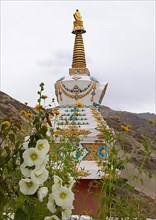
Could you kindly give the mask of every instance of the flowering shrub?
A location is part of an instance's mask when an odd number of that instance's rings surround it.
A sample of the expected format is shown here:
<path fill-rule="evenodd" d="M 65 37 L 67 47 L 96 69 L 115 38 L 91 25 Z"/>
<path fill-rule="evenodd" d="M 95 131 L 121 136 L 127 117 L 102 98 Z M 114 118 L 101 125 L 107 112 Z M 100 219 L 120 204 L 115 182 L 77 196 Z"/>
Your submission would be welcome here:
<path fill-rule="evenodd" d="M 1 122 L 1 131 L 0 142 L 1 146 L 0 151 L 1 155 L 0 162 L 1 167 L 0 172 L 1 176 L 0 181 L 1 185 L 0 192 L 1 199 L 0 206 L 0 216 L 4 219 L 26 220 L 27 219 L 33 220 L 54 219 L 69 219 L 72 213 L 74 196 L 73 191 L 73 186 L 78 175 L 76 168 L 78 161 L 73 155 L 74 145 L 80 141 L 73 133 L 67 136 L 62 131 L 60 138 L 60 142 L 59 144 L 55 142 L 55 130 L 51 123 L 51 119 L 57 117 L 60 111 L 56 108 L 51 110 L 49 107 L 45 107 L 45 100 L 47 96 L 43 95 L 44 85 L 42 82 L 38 93 L 39 97 L 37 105 L 35 106 L 36 112 L 35 116 L 24 110 L 20 110 L 21 119 L 17 121 L 13 119 L 6 119 Z"/>
<path fill-rule="evenodd" d="M 74 185 L 75 181 L 70 175 L 68 175 L 68 179 L 66 183 L 64 184 L 63 185 L 63 180 L 59 177 L 55 175 L 54 174 L 53 180 L 54 178 L 54 183 L 52 186 L 52 191 L 50 195 L 48 200 L 47 207 L 51 212 L 53 215 L 50 217 L 45 217 L 45 220 L 49 218 L 50 219 L 54 218 L 67 220 L 70 219 L 72 212 L 73 206 L 74 194 L 72 191 L 73 183 Z M 57 217 L 59 216 L 60 218 Z"/>
<path fill-rule="evenodd" d="M 45 100 L 47 97 L 41 94 L 44 88 L 44 86 L 41 82 L 40 86 L 42 90 L 38 92 L 39 96 L 38 103 L 36 106 L 37 113 L 34 120 L 33 127 L 31 135 L 26 137 L 23 145 L 22 163 L 20 167 L 21 172 L 24 178 L 19 181 L 19 188 L 24 197 L 21 194 L 21 198 L 28 203 L 32 205 L 32 201 L 35 201 L 34 212 L 40 216 L 34 218 L 41 219 L 61 219 L 68 220 L 71 216 L 73 205 L 74 195 L 72 191 L 73 185 L 75 182 L 74 178 L 77 174 L 76 168 L 73 172 L 73 167 L 75 167 L 78 162 L 73 156 L 72 153 L 74 145 L 74 142 L 76 139 L 73 134 L 67 137 L 62 134 L 60 140 L 60 144 L 55 144 L 55 132 L 52 126 L 50 117 L 56 117 L 60 114 L 57 108 L 51 110 L 47 108 L 47 109 L 41 104 L 41 100 Z M 25 208 L 20 207 L 25 216 L 29 217 L 33 220 L 32 213 L 28 212 Z M 46 218 L 46 213 L 48 216 L 48 209 L 52 215 Z M 42 214 L 38 209 L 41 205 L 42 203 Z M 17 215 L 15 213 L 15 220 Z M 29 199 L 27 198 L 29 194 Z"/>
<path fill-rule="evenodd" d="M 79 162 L 74 156 L 75 146 L 80 142 L 79 135 L 87 135 L 86 130 L 81 130 L 69 125 L 68 129 L 62 129 L 58 127 L 54 129 L 52 121 L 56 122 L 60 113 L 58 108 L 50 109 L 51 106 L 45 107 L 45 101 L 47 96 L 42 94 L 45 85 L 41 82 L 40 87 L 38 103 L 35 107 L 36 111 L 35 115 L 24 110 L 20 110 L 21 120 L 17 120 L 17 118 L 8 118 L 1 121 L 0 130 L 0 185 L 0 215 L 1 219 L 28 220 L 70 220 L 72 215 L 74 196 L 74 185 L 78 176 L 84 176 L 89 174 L 84 170 L 78 172 L 77 169 Z M 135 186 L 127 185 L 127 179 L 122 178 L 122 171 L 129 161 L 128 157 L 125 152 L 120 152 L 116 142 L 117 136 L 113 130 L 109 129 L 107 125 L 103 125 L 96 129 L 100 130 L 105 140 L 106 146 L 101 146 L 97 152 L 104 160 L 98 161 L 99 171 L 102 171 L 104 175 L 102 176 L 100 181 L 94 182 L 94 187 L 100 188 L 100 193 L 96 196 L 98 199 L 98 210 L 97 214 L 87 213 L 95 219 L 103 220 L 110 216 L 121 217 L 125 216 L 129 218 L 142 217 L 139 212 L 141 208 L 139 201 L 134 198 L 134 192 Z M 136 181 L 138 180 L 143 181 L 140 177 L 143 165 L 146 159 L 150 154 L 150 150 L 147 143 L 145 146 L 145 157 L 137 175 L 133 177 Z M 131 196 L 126 197 L 118 195 L 119 186 L 130 188 Z M 130 128 L 129 126 L 121 125 L 124 135 L 127 135 Z M 77 102 L 74 108 L 79 108 L 83 107 L 83 103 Z M 124 139 L 122 134 L 119 134 L 122 144 Z M 79 113 L 72 113 L 73 120 Z M 120 119 L 117 115 L 115 120 L 119 121 Z M 59 143 L 55 141 L 59 136 Z M 80 155 L 82 150 L 77 149 Z"/>

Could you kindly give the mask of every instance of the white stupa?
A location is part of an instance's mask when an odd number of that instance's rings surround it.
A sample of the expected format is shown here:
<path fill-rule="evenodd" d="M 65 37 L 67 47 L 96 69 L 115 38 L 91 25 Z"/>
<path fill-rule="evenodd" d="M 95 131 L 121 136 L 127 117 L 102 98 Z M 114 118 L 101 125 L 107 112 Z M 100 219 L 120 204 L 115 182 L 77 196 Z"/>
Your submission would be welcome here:
<path fill-rule="evenodd" d="M 72 66 L 69 70 L 69 75 L 63 77 L 56 82 L 55 85 L 57 100 L 59 104 L 59 108 L 60 114 L 58 120 L 57 125 L 65 129 L 75 129 L 76 133 L 81 140 L 79 146 L 74 146 L 81 148 L 83 153 L 81 155 L 77 155 L 75 150 L 75 156 L 82 160 L 81 167 L 87 169 L 91 174 L 83 178 L 95 178 L 98 168 L 95 162 L 98 159 L 105 159 L 107 155 L 106 148 L 106 144 L 104 140 L 104 136 L 100 129 L 101 126 L 105 125 L 107 126 L 100 113 L 98 109 L 102 101 L 106 91 L 108 83 L 100 84 L 97 79 L 90 75 L 89 71 L 86 67 L 85 53 L 83 41 L 82 34 L 86 32 L 83 26 L 82 18 L 78 10 L 74 15 L 75 20 L 74 23 L 74 27 L 72 33 L 75 34 L 75 40 L 73 54 L 73 59 Z"/>

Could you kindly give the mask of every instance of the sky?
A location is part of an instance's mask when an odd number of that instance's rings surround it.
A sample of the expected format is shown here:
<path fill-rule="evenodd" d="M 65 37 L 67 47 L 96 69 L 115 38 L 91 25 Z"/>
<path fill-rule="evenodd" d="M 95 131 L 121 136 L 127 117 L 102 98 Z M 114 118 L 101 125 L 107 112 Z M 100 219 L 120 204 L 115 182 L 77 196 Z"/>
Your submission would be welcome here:
<path fill-rule="evenodd" d="M 87 32 L 83 35 L 87 66 L 92 76 L 96 77 L 100 83 L 104 82 L 108 82 L 108 87 L 102 104 L 116 110 L 134 112 L 155 112 L 155 45 L 155 1 L 149 0 L 131 1 L 45 1 L 25 1 L 1 0 L 1 85 L 1 90 L 21 102 L 27 102 L 33 107 L 37 102 L 39 86 L 41 82 L 45 82 L 45 93 L 48 97 L 47 104 L 55 97 L 54 83 L 60 78 L 69 74 L 69 68 L 71 67 L 75 34 L 71 34 L 74 19 L 73 14 L 77 8 L 81 13 L 85 28 Z"/>

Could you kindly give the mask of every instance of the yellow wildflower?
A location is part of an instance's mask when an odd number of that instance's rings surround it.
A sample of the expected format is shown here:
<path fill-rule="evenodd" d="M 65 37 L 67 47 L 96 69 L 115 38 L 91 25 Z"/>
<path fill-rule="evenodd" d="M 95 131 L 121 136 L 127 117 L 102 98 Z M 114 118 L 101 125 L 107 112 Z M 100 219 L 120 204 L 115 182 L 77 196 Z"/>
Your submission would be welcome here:
<path fill-rule="evenodd" d="M 33 116 L 33 114 L 29 112 L 26 114 L 27 119 L 28 118 L 32 118 Z"/>
<path fill-rule="evenodd" d="M 24 110 L 20 110 L 20 114 L 26 116 L 27 112 Z"/>
<path fill-rule="evenodd" d="M 60 134 L 60 132 L 59 131 L 55 131 L 54 135 L 56 136 L 54 137 L 58 137 Z"/>
<path fill-rule="evenodd" d="M 85 105 L 81 102 L 76 102 L 75 105 L 77 107 L 83 108 L 84 106 Z"/>
<path fill-rule="evenodd" d="M 54 109 L 54 114 L 59 115 L 60 113 L 58 109 Z"/>
<path fill-rule="evenodd" d="M 36 110 L 38 110 L 42 108 L 42 105 L 36 104 L 35 107 Z"/>
<path fill-rule="evenodd" d="M 6 127 L 10 127 L 11 124 L 9 120 L 6 120 L 2 122 L 2 125 L 5 125 Z"/>
<path fill-rule="evenodd" d="M 128 132 L 129 130 L 128 126 L 122 125 L 121 126 L 122 130 Z"/>
<path fill-rule="evenodd" d="M 149 124 L 154 124 L 156 122 L 152 119 L 150 119 L 148 120 Z"/>
<path fill-rule="evenodd" d="M 130 130 L 132 127 L 131 125 L 127 125 L 127 126 Z"/>
<path fill-rule="evenodd" d="M 118 121 L 120 120 L 120 117 L 118 116 L 114 116 L 114 119 Z"/>

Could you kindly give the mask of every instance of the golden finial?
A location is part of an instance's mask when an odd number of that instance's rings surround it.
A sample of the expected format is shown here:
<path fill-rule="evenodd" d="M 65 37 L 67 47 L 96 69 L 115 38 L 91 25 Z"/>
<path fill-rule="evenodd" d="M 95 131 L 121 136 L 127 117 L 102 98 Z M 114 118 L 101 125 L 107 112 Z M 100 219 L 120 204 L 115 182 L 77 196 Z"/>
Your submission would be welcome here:
<path fill-rule="evenodd" d="M 72 33 L 75 34 L 76 34 L 77 31 L 83 33 L 85 33 L 86 32 L 83 26 L 82 16 L 81 15 L 78 9 L 76 9 L 76 11 L 73 15 L 75 19 L 74 23 L 73 21 L 74 25 Z"/>
<path fill-rule="evenodd" d="M 76 9 L 76 11 L 73 15 L 75 19 L 75 20 L 80 21 L 82 20 L 82 17 L 78 9 Z"/>
<path fill-rule="evenodd" d="M 69 74 L 72 75 L 76 74 L 85 75 L 90 75 L 89 71 L 86 67 L 85 52 L 83 41 L 82 34 L 86 32 L 83 26 L 82 16 L 81 15 L 78 9 L 75 10 L 77 11 L 73 14 L 75 21 L 73 23 L 74 25 L 72 33 L 76 35 L 75 37 L 75 41 L 74 46 L 73 53 L 72 68 L 69 69 Z"/>

